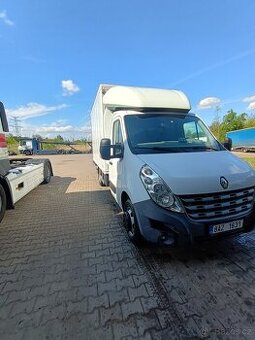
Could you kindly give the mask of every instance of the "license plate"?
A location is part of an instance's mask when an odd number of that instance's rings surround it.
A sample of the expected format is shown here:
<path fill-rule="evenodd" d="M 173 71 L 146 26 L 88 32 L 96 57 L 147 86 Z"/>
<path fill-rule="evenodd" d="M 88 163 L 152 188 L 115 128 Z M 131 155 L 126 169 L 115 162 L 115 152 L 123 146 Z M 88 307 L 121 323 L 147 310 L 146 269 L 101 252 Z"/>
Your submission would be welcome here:
<path fill-rule="evenodd" d="M 216 234 L 224 232 L 233 230 L 242 228 L 243 226 L 243 220 L 236 220 L 231 222 L 223 223 L 216 225 L 210 227 L 209 230 L 209 234 Z"/>

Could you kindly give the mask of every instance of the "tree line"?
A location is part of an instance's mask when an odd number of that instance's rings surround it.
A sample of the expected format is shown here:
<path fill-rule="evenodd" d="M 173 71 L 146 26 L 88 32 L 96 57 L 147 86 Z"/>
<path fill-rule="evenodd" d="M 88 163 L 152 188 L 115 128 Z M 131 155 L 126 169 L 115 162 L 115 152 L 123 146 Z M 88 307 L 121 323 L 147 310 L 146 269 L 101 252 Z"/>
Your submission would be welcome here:
<path fill-rule="evenodd" d="M 255 114 L 249 115 L 246 113 L 241 113 L 239 114 L 232 109 L 226 113 L 221 120 L 218 116 L 214 118 L 213 123 L 209 126 L 211 131 L 214 135 L 220 142 L 224 142 L 226 135 L 227 132 L 246 128 L 255 127 Z"/>
<path fill-rule="evenodd" d="M 38 135 L 33 135 L 32 138 L 35 138 L 39 140 L 40 141 L 47 141 L 51 143 L 58 142 L 63 142 L 77 144 L 85 144 L 89 141 L 86 138 L 72 139 L 65 138 L 60 135 L 57 135 L 57 136 L 53 138 L 43 137 L 42 136 L 37 134 Z M 6 137 L 8 145 L 11 145 L 18 144 L 21 138 L 19 136 L 15 136 L 11 134 L 10 134 Z"/>

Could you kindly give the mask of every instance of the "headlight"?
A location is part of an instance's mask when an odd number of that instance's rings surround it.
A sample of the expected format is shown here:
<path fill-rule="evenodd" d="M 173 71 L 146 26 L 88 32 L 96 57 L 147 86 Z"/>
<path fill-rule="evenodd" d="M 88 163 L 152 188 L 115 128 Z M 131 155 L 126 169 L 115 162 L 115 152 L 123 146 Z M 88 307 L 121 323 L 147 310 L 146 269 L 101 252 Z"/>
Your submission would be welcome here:
<path fill-rule="evenodd" d="M 145 188 L 152 199 L 155 203 L 164 208 L 170 210 L 177 212 L 184 212 L 183 208 L 180 202 L 176 196 L 172 193 L 170 189 L 159 175 L 154 171 L 147 165 L 144 165 L 141 169 L 140 173 L 140 177 L 143 183 Z"/>

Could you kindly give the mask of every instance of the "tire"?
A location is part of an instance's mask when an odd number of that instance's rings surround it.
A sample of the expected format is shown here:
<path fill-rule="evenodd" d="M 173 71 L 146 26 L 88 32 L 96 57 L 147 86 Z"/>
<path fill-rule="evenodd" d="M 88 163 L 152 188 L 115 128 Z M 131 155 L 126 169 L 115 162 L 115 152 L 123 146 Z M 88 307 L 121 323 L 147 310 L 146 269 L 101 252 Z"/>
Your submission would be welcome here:
<path fill-rule="evenodd" d="M 127 199 L 125 203 L 124 202 L 123 213 L 123 223 L 128 233 L 129 238 L 133 243 L 137 245 L 141 244 L 142 238 L 142 234 L 141 236 L 140 230 L 135 213 L 135 212 L 134 208 L 130 199 Z"/>
<path fill-rule="evenodd" d="M 25 150 L 24 153 L 26 156 L 31 155 L 31 152 L 29 150 Z"/>
<path fill-rule="evenodd" d="M 52 173 L 51 168 L 49 163 L 48 162 L 44 164 L 44 182 L 43 180 L 42 184 L 48 184 L 50 182 Z"/>
<path fill-rule="evenodd" d="M 99 168 L 98 171 L 98 181 L 99 185 L 103 187 L 106 186 L 104 182 L 103 174 L 101 170 Z"/>
<path fill-rule="evenodd" d="M 7 202 L 5 190 L 4 190 L 2 185 L 0 183 L 0 222 L 1 222 L 5 214 Z"/>

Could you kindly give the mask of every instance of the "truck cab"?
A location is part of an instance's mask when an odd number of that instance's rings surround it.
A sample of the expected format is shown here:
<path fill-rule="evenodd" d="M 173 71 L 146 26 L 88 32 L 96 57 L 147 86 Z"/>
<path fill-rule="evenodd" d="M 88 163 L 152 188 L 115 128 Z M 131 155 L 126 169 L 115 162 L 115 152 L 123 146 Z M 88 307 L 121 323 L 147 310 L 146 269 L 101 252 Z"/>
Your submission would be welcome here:
<path fill-rule="evenodd" d="M 22 139 L 19 143 L 18 150 L 20 154 L 32 155 L 33 154 L 32 141 L 33 140 L 27 140 Z"/>
<path fill-rule="evenodd" d="M 104 169 L 99 169 L 101 184 L 108 185 L 113 196 L 123 211 L 123 221 L 131 240 L 137 242 L 143 238 L 151 242 L 171 246 L 190 244 L 203 239 L 212 239 L 219 237 L 252 230 L 254 223 L 254 201 L 255 173 L 251 166 L 231 153 L 219 143 L 199 117 L 190 112 L 190 104 L 188 99 L 182 92 L 166 90 L 122 87 L 116 86 L 107 90 L 103 97 L 103 122 L 105 138 L 101 138 L 99 152 L 101 157 L 106 163 Z"/>
<path fill-rule="evenodd" d="M 9 158 L 8 156 L 8 152 L 5 133 L 9 131 L 5 110 L 3 105 L 0 101 L 0 222 L 3 219 L 6 209 L 13 209 L 16 202 L 22 198 L 32 190 L 42 183 L 49 183 L 53 173 L 51 163 L 48 159 L 18 158 L 19 157 Z"/>
<path fill-rule="evenodd" d="M 18 149 L 20 154 L 31 155 L 35 154 L 38 152 L 39 148 L 39 143 L 37 139 L 35 138 L 21 138 L 19 144 Z"/>

